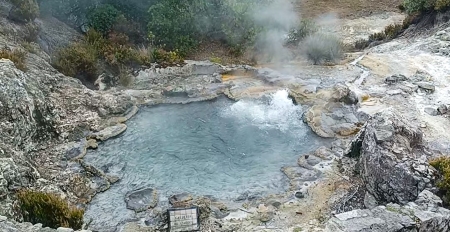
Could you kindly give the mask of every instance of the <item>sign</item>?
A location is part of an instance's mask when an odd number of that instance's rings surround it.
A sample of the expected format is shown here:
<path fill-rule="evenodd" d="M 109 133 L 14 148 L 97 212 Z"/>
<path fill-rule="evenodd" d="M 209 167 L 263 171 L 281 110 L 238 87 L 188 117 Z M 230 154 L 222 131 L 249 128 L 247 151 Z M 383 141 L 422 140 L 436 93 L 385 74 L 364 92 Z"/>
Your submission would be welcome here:
<path fill-rule="evenodd" d="M 198 208 L 196 207 L 190 207 L 192 208 L 174 209 L 170 209 L 168 210 L 169 218 L 169 228 L 170 232 L 183 232 L 198 231 L 200 228 L 200 226 L 198 214 Z"/>

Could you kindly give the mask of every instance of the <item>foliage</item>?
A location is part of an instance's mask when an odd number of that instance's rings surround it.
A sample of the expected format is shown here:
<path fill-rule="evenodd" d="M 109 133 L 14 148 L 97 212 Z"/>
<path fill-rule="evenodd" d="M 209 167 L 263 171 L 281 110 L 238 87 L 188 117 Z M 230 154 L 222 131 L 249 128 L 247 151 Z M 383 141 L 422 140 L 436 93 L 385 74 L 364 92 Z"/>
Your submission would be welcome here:
<path fill-rule="evenodd" d="M 437 187 L 443 192 L 444 196 L 443 200 L 447 203 L 450 203 L 450 158 L 448 157 L 441 157 L 431 161 L 430 163 L 433 167 L 437 169 L 441 176 L 437 183 Z"/>
<path fill-rule="evenodd" d="M 18 193 L 18 197 L 20 204 L 20 209 L 25 221 L 35 224 L 40 223 L 45 227 L 57 228 L 60 227 L 68 227 L 76 230 L 82 228 L 84 210 L 70 206 L 58 196 L 53 194 L 33 191 L 31 190 L 25 190 Z"/>
<path fill-rule="evenodd" d="M 26 42 L 35 42 L 37 39 L 40 31 L 40 27 L 38 25 L 31 22 L 29 22 L 24 26 L 24 30 L 25 34 L 24 38 Z"/>
<path fill-rule="evenodd" d="M 47 15 L 51 15 L 68 24 L 74 26 L 81 26 L 85 21 L 86 16 L 90 11 L 96 7 L 96 1 L 88 0 L 37 0 L 39 4 L 41 10 L 41 14 Z"/>
<path fill-rule="evenodd" d="M 31 53 L 35 53 L 36 51 L 34 45 L 32 43 L 24 41 L 24 42 L 21 43 L 21 45 L 27 52 Z"/>
<path fill-rule="evenodd" d="M 435 8 L 438 10 L 447 7 L 449 4 L 448 0 L 404 0 L 403 6 L 406 12 L 410 14 L 413 13 L 418 12 L 422 12 L 434 9 Z"/>
<path fill-rule="evenodd" d="M 434 8 L 436 10 L 440 11 L 448 9 L 450 6 L 450 0 L 436 0 L 436 2 Z"/>
<path fill-rule="evenodd" d="M 39 7 L 36 1 L 37 0 L 10 0 L 14 7 L 11 11 L 10 16 L 13 20 L 25 22 L 29 22 L 32 21 L 39 16 Z"/>
<path fill-rule="evenodd" d="M 116 22 L 118 17 L 119 17 L 120 13 L 116 8 L 111 5 L 107 4 L 98 7 L 89 12 L 87 16 L 88 20 L 88 26 L 93 29 L 105 35 L 107 35 L 111 30 L 113 26 Z"/>
<path fill-rule="evenodd" d="M 23 70 L 21 71 L 26 71 L 27 69 L 25 62 L 26 54 L 25 52 L 17 49 L 13 50 L 12 50 L 6 46 L 0 50 L 0 59 L 8 59 L 12 61 L 18 69 Z"/>
<path fill-rule="evenodd" d="M 66 75 L 74 77 L 78 75 L 85 75 L 89 79 L 94 81 L 97 76 L 98 67 L 97 62 L 98 56 L 96 48 L 95 50 L 95 45 L 82 41 L 70 45 L 60 50 L 57 55 L 52 65 L 62 73 Z"/>
<path fill-rule="evenodd" d="M 293 29 L 289 32 L 288 37 L 286 43 L 289 45 L 298 45 L 301 40 L 314 33 L 317 32 L 317 28 L 314 22 L 309 20 L 302 20 L 296 29 Z"/>
<path fill-rule="evenodd" d="M 325 62 L 329 62 L 334 63 L 338 60 L 343 57 L 343 45 L 339 38 L 331 34 L 321 33 L 317 33 L 307 37 L 302 44 L 304 46 L 306 55 L 308 59 L 314 63 L 315 65 L 324 63 Z"/>
<path fill-rule="evenodd" d="M 223 62 L 221 58 L 219 57 L 212 57 L 209 59 L 211 63 L 212 62 L 218 64 L 222 64 Z"/>
<path fill-rule="evenodd" d="M 178 64 L 183 62 L 183 59 L 181 55 L 176 51 L 172 51 L 168 52 L 162 49 L 155 49 L 153 52 L 152 56 L 154 60 L 158 63 L 162 65 L 169 65 Z"/>
<path fill-rule="evenodd" d="M 388 41 L 393 39 L 399 36 L 404 30 L 408 28 L 412 21 L 412 17 L 407 17 L 403 22 L 402 24 L 392 24 L 385 27 L 384 31 L 379 32 L 371 34 L 368 39 L 369 40 L 362 39 L 357 41 L 354 45 L 356 49 L 361 50 L 369 46 L 372 42 L 381 41 Z"/>

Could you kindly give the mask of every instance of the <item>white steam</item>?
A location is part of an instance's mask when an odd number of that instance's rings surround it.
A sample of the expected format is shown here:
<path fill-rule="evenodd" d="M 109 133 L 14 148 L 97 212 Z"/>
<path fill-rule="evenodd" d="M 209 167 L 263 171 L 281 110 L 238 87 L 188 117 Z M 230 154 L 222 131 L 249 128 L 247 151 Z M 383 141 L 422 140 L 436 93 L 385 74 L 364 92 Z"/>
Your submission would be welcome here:
<path fill-rule="evenodd" d="M 261 129 L 277 129 L 283 131 L 287 131 L 296 127 L 304 127 L 304 126 L 301 120 L 302 110 L 300 106 L 295 105 L 289 97 L 287 90 L 281 90 L 269 96 L 269 102 L 265 102 L 254 100 L 240 100 L 224 110 L 222 114 L 226 117 L 237 119 L 241 123 L 247 125 L 249 124 L 260 128 Z"/>

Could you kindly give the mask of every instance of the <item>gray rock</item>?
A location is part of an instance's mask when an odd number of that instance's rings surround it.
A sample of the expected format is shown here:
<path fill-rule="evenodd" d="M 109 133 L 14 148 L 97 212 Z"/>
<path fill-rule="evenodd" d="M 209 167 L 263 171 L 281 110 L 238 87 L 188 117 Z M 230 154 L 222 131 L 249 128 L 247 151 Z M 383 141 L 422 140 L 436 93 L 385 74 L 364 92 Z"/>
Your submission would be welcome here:
<path fill-rule="evenodd" d="M 399 82 L 408 80 L 407 77 L 401 74 L 396 74 L 398 75 L 393 75 L 388 77 L 385 79 L 385 83 L 390 84 L 394 84 Z"/>
<path fill-rule="evenodd" d="M 448 111 L 448 109 L 446 105 L 445 104 L 441 104 L 438 108 L 438 112 L 443 115 L 444 113 L 445 115 Z"/>
<path fill-rule="evenodd" d="M 117 124 L 117 125 L 106 128 L 100 131 L 93 134 L 93 137 L 99 140 L 104 141 L 117 136 L 123 133 L 127 128 L 128 127 L 124 124 Z"/>
<path fill-rule="evenodd" d="M 428 82 L 416 82 L 415 84 L 419 86 L 419 88 L 423 89 L 432 93 L 433 92 L 435 91 L 435 87 L 432 83 Z"/>
<path fill-rule="evenodd" d="M 424 112 L 432 116 L 437 116 L 438 114 L 438 110 L 434 108 L 430 107 L 426 107 L 424 110 Z"/>
<path fill-rule="evenodd" d="M 313 181 L 317 179 L 320 174 L 320 172 L 316 170 L 311 170 L 300 167 L 284 167 L 283 166 L 282 171 L 289 179 L 294 180 L 309 181 Z"/>
<path fill-rule="evenodd" d="M 156 206 L 158 202 L 158 196 L 157 191 L 152 188 L 146 188 L 138 190 L 127 193 L 125 200 L 128 209 L 134 210 L 136 212 L 141 212 L 151 208 L 157 207 Z"/>
<path fill-rule="evenodd" d="M 304 115 L 304 120 L 311 128 L 315 133 L 322 137 L 330 138 L 331 137 L 339 137 L 353 135 L 357 133 L 360 129 L 359 124 L 363 123 L 363 118 L 358 118 L 361 116 L 357 112 L 356 107 L 348 105 L 341 103 L 332 103 L 334 102 L 323 105 L 315 105 L 309 109 Z"/>
<path fill-rule="evenodd" d="M 295 195 L 295 197 L 301 199 L 305 198 L 305 195 L 301 192 L 296 192 Z"/>
<path fill-rule="evenodd" d="M 213 216 L 217 219 L 222 219 L 226 217 L 231 213 L 229 212 L 223 212 L 217 207 L 213 205 L 211 205 L 210 208 L 213 213 Z"/>
<path fill-rule="evenodd" d="M 373 197 L 370 193 L 366 192 L 364 198 L 364 206 L 368 209 L 372 209 L 378 206 L 378 203 L 374 196 Z"/>
<path fill-rule="evenodd" d="M 193 200 L 193 196 L 187 193 L 183 193 L 179 194 L 173 195 L 169 198 L 170 205 L 171 204 L 175 206 L 176 205 L 182 205 L 187 203 Z"/>
<path fill-rule="evenodd" d="M 450 227 L 450 210 L 435 205 L 438 197 L 428 191 L 419 193 L 419 198 L 416 202 L 411 202 L 404 206 L 393 204 L 389 204 L 385 206 L 379 206 L 372 209 L 360 210 L 355 210 L 335 215 L 326 224 L 325 232 L 349 232 L 347 231 L 358 232 L 372 231 L 381 232 L 414 231 L 423 232 L 439 231 L 440 232 L 448 231 Z"/>
<path fill-rule="evenodd" d="M 69 228 L 60 227 L 55 231 L 60 232 L 74 232 L 74 230 Z"/>
<path fill-rule="evenodd" d="M 351 91 L 347 85 L 341 83 L 337 83 L 333 88 L 332 93 L 333 91 L 333 95 L 332 97 L 335 101 L 342 102 L 346 104 L 357 104 L 359 100 L 356 94 L 352 91 Z"/>
<path fill-rule="evenodd" d="M 350 156 L 359 156 L 360 168 L 360 172 L 369 193 L 374 196 L 377 201 L 381 203 L 395 202 L 396 203 L 404 204 L 417 199 L 419 192 L 423 191 L 426 185 L 430 181 L 429 177 L 433 176 L 434 169 L 430 168 L 428 164 L 419 162 L 416 157 L 420 157 L 426 154 L 423 147 L 425 146 L 422 137 L 422 133 L 418 128 L 418 126 L 414 126 L 395 112 L 386 110 L 382 113 L 378 113 L 370 120 L 366 124 L 363 130 L 359 133 L 349 149 L 345 152 Z M 423 165 L 423 172 L 419 173 L 413 167 Z"/>

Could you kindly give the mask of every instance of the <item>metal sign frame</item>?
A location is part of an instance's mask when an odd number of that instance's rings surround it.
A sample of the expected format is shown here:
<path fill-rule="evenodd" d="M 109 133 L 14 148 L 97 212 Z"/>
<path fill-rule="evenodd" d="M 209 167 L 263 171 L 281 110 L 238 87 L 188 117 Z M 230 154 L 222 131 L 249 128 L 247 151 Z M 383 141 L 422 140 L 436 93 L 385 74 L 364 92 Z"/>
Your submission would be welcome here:
<path fill-rule="evenodd" d="M 169 220 L 169 231 L 172 232 L 186 232 L 199 231 L 200 229 L 199 211 L 198 207 L 194 206 L 195 207 L 183 208 L 172 208 L 167 210 L 167 212 Z M 183 216 L 191 216 L 194 214 L 197 216 L 194 218 L 192 218 L 192 229 L 188 230 L 180 230 L 172 228 L 172 224 L 175 220 L 176 216 L 182 217 Z"/>

